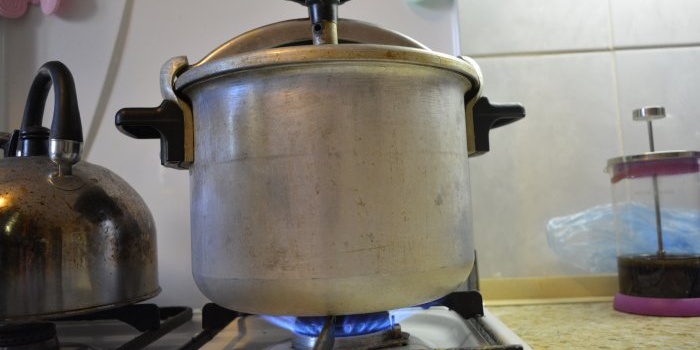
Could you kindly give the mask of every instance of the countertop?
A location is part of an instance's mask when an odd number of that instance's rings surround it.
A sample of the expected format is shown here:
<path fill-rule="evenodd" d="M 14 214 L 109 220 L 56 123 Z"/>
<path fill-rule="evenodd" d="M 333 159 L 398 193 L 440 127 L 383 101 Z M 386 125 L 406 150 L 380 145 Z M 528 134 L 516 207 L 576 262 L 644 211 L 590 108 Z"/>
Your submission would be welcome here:
<path fill-rule="evenodd" d="M 598 302 L 553 303 L 541 304 L 488 306 L 489 310 L 535 350 L 556 349 L 700 349 L 700 317 L 679 318 L 673 317 L 655 317 L 627 314 L 616 311 L 612 308 L 612 301 Z"/>

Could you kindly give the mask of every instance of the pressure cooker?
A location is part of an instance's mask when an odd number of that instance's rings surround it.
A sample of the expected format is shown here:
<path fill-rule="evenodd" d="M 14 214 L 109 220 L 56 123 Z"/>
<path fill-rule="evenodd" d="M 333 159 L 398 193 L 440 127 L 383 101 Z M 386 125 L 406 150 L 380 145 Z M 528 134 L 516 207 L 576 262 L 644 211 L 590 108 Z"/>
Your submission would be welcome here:
<path fill-rule="evenodd" d="M 133 138 L 160 138 L 162 165 L 190 171 L 193 276 L 200 290 L 211 300 L 227 308 L 249 313 L 281 315 L 332 315 L 365 313 L 414 305 L 440 298 L 464 283 L 474 263 L 468 158 L 489 151 L 488 131 L 524 117 L 524 110 L 519 104 L 495 105 L 481 95 L 482 74 L 474 60 L 434 52 L 409 37 L 365 22 L 337 18 L 337 1 L 308 0 L 310 18 L 279 22 L 249 31 L 223 44 L 194 65 L 182 56 L 167 61 L 160 75 L 163 104 L 154 108 L 124 108 L 116 114 L 116 127 Z"/>

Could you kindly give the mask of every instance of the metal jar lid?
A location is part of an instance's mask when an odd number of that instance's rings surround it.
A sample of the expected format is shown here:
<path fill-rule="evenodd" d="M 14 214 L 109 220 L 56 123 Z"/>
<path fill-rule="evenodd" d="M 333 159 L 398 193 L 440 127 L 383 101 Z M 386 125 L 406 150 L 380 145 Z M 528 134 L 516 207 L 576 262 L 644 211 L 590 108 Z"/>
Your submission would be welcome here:
<path fill-rule="evenodd" d="M 688 174 L 700 172 L 700 152 L 683 150 L 675 151 L 649 152 L 642 154 L 618 157 L 608 160 L 606 171 L 611 175 L 611 182 L 616 183 L 623 179 L 639 178 L 644 177 Z"/>

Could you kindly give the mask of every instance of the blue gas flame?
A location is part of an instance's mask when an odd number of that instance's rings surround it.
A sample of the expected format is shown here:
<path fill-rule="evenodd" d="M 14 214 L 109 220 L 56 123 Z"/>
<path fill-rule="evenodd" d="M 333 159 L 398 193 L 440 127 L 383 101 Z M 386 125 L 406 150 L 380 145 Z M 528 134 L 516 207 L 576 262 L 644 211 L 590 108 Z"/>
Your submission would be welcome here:
<path fill-rule="evenodd" d="M 394 326 L 396 322 L 396 318 L 387 312 L 380 312 L 376 313 L 336 316 L 335 329 L 335 337 L 341 337 L 354 336 L 368 334 L 387 330 Z M 269 322 L 277 326 L 291 331 L 296 334 L 314 337 L 319 336 L 327 320 L 325 316 L 311 317 L 277 316 L 262 316 Z"/>
<path fill-rule="evenodd" d="M 374 313 L 336 316 L 335 327 L 335 337 L 344 337 L 368 334 L 387 330 L 414 314 L 417 309 L 426 309 L 436 306 L 442 305 L 443 299 L 439 299 L 434 301 L 418 305 L 413 308 L 407 308 Z M 261 316 L 270 323 L 281 328 L 286 329 L 296 334 L 314 337 L 319 336 L 327 320 L 326 316 L 310 317 L 282 316 L 273 316 L 266 315 Z"/>

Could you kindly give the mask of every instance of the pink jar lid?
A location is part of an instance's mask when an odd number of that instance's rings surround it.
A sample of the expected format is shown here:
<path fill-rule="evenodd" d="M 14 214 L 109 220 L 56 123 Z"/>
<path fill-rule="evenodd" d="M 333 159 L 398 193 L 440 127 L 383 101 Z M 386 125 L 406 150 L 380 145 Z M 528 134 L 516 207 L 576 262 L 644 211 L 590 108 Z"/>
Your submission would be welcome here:
<path fill-rule="evenodd" d="M 614 309 L 622 312 L 641 315 L 669 317 L 693 317 L 700 316 L 700 298 L 686 298 L 672 299 L 631 296 L 619 293 L 614 296 L 613 307 Z"/>
<path fill-rule="evenodd" d="M 700 152 L 690 151 L 668 151 L 664 152 L 652 152 L 636 155 L 613 158 L 608 161 L 607 172 L 611 174 L 611 183 L 616 183 L 623 179 L 639 178 L 644 177 L 687 174 L 700 172 Z"/>

